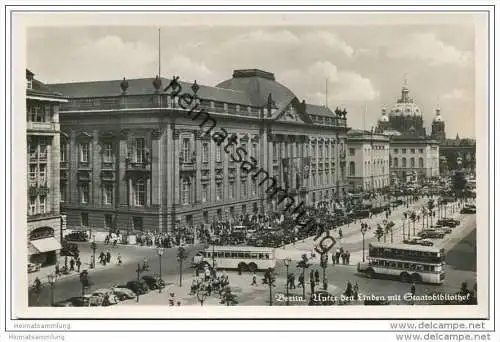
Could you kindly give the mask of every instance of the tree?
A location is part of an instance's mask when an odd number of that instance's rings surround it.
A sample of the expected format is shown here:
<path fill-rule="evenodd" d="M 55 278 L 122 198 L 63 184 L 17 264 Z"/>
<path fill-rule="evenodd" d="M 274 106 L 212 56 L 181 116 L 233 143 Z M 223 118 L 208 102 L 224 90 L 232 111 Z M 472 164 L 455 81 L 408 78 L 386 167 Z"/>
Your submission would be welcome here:
<path fill-rule="evenodd" d="M 452 179 L 452 188 L 454 192 L 457 197 L 462 197 L 462 195 L 465 189 L 467 184 L 467 180 L 466 179 L 463 171 L 455 171 L 454 175 Z"/>
<path fill-rule="evenodd" d="M 380 240 L 384 234 L 384 230 L 380 224 L 378 224 L 375 233 L 377 240 L 380 241 Z"/>

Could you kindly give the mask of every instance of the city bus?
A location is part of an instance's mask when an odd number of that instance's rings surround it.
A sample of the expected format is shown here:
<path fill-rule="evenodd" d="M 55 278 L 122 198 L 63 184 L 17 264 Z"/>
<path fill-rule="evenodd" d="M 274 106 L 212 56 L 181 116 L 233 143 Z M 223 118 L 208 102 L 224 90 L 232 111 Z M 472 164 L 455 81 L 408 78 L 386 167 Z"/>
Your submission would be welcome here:
<path fill-rule="evenodd" d="M 216 268 L 223 269 L 238 269 L 242 271 L 248 271 L 253 272 L 259 270 L 266 270 L 269 268 L 274 268 L 276 264 L 276 261 L 274 248 L 243 246 L 212 246 L 202 251 L 198 252 L 193 258 L 193 266 L 197 266 L 205 264 L 212 266 L 214 263 Z"/>
<path fill-rule="evenodd" d="M 374 242 L 369 245 L 367 261 L 358 263 L 358 272 L 362 273 L 371 278 L 396 278 L 403 282 L 442 284 L 445 278 L 445 253 L 443 248 L 437 248 L 428 246 L 382 243 Z"/>

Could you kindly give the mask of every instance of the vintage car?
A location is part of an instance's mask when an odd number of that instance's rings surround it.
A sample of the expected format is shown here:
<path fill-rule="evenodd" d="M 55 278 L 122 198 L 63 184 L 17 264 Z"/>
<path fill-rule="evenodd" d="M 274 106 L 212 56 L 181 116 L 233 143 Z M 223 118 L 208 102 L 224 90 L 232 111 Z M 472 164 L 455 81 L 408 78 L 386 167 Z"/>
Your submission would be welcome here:
<path fill-rule="evenodd" d="M 113 287 L 112 290 L 116 297 L 121 301 L 129 299 L 133 299 L 137 297 L 136 296 L 135 293 L 131 290 L 127 288 L 123 287 Z"/>
<path fill-rule="evenodd" d="M 420 245 L 425 246 L 433 246 L 434 244 L 434 242 L 428 239 L 422 239 L 419 243 Z"/>
<path fill-rule="evenodd" d="M 149 275 L 146 275 L 142 277 L 142 280 L 144 280 L 150 289 L 155 290 L 153 289 L 158 289 L 166 287 L 165 286 L 165 281 L 162 279 L 158 277 Z"/>
<path fill-rule="evenodd" d="M 93 297 L 98 297 L 102 298 L 102 302 L 101 305 L 104 306 L 113 305 L 118 303 L 120 301 L 114 293 L 112 289 L 99 289 L 94 291 L 91 295 Z"/>
<path fill-rule="evenodd" d="M 148 293 L 150 289 L 149 288 L 147 284 L 144 280 L 139 281 L 135 280 L 134 280 L 127 282 L 127 283 L 125 287 L 133 291 L 136 295 L 140 295 Z"/>
<path fill-rule="evenodd" d="M 39 271 L 41 267 L 41 264 L 37 263 L 28 263 L 27 267 L 28 273 L 31 273 Z"/>
<path fill-rule="evenodd" d="M 442 238 L 445 236 L 445 232 L 440 230 L 434 229 L 426 229 L 416 234 L 420 237 L 424 239 L 431 238 Z"/>

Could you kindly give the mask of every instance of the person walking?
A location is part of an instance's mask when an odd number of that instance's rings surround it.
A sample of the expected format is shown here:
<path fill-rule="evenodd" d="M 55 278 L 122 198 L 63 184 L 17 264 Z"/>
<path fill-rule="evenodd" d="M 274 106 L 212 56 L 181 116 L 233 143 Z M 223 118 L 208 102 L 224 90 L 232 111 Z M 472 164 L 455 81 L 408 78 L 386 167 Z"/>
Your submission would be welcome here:
<path fill-rule="evenodd" d="M 300 274 L 298 278 L 298 286 L 304 288 L 305 286 L 304 282 L 304 278 L 303 274 Z"/>
<path fill-rule="evenodd" d="M 350 252 L 348 251 L 346 251 L 346 264 L 349 265 L 350 263 Z"/>
<path fill-rule="evenodd" d="M 55 266 L 55 273 L 56 277 L 57 277 L 61 276 L 60 271 L 60 265 L 58 261 Z"/>
<path fill-rule="evenodd" d="M 316 270 L 314 274 L 315 275 L 314 279 L 315 277 L 315 283 L 318 283 L 319 285 L 320 279 L 320 274 L 318 270 Z"/>
<path fill-rule="evenodd" d="M 337 264 L 341 263 L 340 262 L 340 258 L 341 252 L 339 248 L 337 248 L 336 251 L 335 255 L 336 263 Z"/>
<path fill-rule="evenodd" d="M 106 259 L 107 263 L 110 263 L 111 259 L 111 254 L 109 250 L 108 250 L 106 254 Z"/>
<path fill-rule="evenodd" d="M 258 285 L 257 282 L 257 277 L 255 272 L 253 272 L 252 277 L 252 281 L 251 286 L 255 286 L 253 285 L 257 286 Z"/>
<path fill-rule="evenodd" d="M 332 265 L 335 265 L 336 261 L 335 263 L 335 255 L 336 254 L 332 253 Z"/>
<path fill-rule="evenodd" d="M 293 272 L 290 277 L 290 289 L 294 289 L 296 288 L 295 283 L 295 275 Z"/>
<path fill-rule="evenodd" d="M 70 271 L 74 271 L 75 261 L 73 258 L 71 258 L 70 263 Z"/>
<path fill-rule="evenodd" d="M 80 273 L 81 263 L 81 261 L 79 257 L 77 257 L 76 262 L 77 272 Z"/>
<path fill-rule="evenodd" d="M 123 264 L 122 263 L 122 259 L 120 254 L 118 254 L 117 259 L 118 266 L 119 265 Z"/>

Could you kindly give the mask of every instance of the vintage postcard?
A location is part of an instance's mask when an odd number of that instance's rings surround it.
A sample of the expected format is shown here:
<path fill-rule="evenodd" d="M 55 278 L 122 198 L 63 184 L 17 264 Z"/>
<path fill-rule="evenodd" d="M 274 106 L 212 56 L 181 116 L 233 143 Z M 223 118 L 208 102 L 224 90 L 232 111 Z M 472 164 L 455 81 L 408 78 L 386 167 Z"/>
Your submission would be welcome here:
<path fill-rule="evenodd" d="M 19 318 L 184 318 L 268 318 L 346 318 L 488 318 L 490 307 L 490 269 L 488 113 L 488 13 L 480 12 L 337 12 L 197 13 L 13 13 L 12 78 L 13 166 L 12 225 L 8 242 L 12 257 L 12 316 Z"/>

